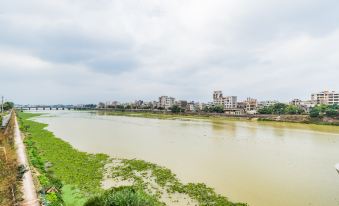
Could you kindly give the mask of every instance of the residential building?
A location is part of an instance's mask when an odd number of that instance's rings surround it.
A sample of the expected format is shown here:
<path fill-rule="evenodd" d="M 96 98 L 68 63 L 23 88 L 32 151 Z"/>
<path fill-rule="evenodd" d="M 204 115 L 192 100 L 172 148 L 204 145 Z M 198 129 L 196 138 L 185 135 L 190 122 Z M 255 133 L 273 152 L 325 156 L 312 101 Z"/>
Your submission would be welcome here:
<path fill-rule="evenodd" d="M 134 104 L 136 108 L 140 108 L 144 103 L 144 101 L 142 100 L 136 100 L 134 103 Z"/>
<path fill-rule="evenodd" d="M 339 104 L 339 93 L 334 91 L 322 91 L 324 92 L 320 92 L 311 94 L 311 100 L 316 104 L 324 104 L 328 105 Z"/>
<path fill-rule="evenodd" d="M 300 99 L 293 99 L 290 103 L 290 105 L 300 106 L 302 102 Z"/>
<path fill-rule="evenodd" d="M 159 107 L 167 109 L 171 108 L 174 104 L 175 98 L 166 96 L 163 96 L 159 97 Z"/>
<path fill-rule="evenodd" d="M 312 108 L 316 106 L 315 102 L 311 100 L 307 100 L 305 101 L 301 101 L 299 107 L 303 109 L 306 113 L 309 113 L 311 108 Z"/>
<path fill-rule="evenodd" d="M 247 114 L 256 114 L 258 105 L 257 100 L 257 99 L 252 98 L 248 97 L 244 102 L 245 104 L 245 110 Z"/>
<path fill-rule="evenodd" d="M 223 96 L 222 91 L 214 91 L 213 94 L 213 104 L 216 105 L 223 105 L 224 109 L 233 109 L 237 108 L 237 96 Z"/>
<path fill-rule="evenodd" d="M 186 110 L 192 112 L 196 111 L 195 103 L 193 101 L 188 103 L 187 102 Z"/>
<path fill-rule="evenodd" d="M 279 103 L 279 101 L 275 100 L 267 100 L 265 101 L 261 101 L 258 103 L 258 107 L 259 109 L 262 108 L 272 106 L 275 104 Z"/>
<path fill-rule="evenodd" d="M 237 108 L 237 96 L 225 96 L 227 97 L 223 97 L 223 104 L 225 109 L 232 109 Z"/>
<path fill-rule="evenodd" d="M 245 113 L 244 110 L 245 109 L 237 108 L 226 108 L 228 109 L 224 109 L 224 113 L 226 114 L 233 115 L 243 115 Z"/>
<path fill-rule="evenodd" d="M 205 103 L 201 103 L 197 102 L 194 104 L 195 110 L 196 111 L 202 111 L 205 105 L 206 107 L 206 104 Z"/>
<path fill-rule="evenodd" d="M 223 103 L 223 96 L 222 91 L 214 91 L 213 94 L 213 104 L 218 105 L 222 105 Z"/>
<path fill-rule="evenodd" d="M 187 104 L 188 104 L 186 100 L 178 100 L 180 101 L 176 101 L 175 104 L 182 109 L 184 109 L 185 111 Z"/>

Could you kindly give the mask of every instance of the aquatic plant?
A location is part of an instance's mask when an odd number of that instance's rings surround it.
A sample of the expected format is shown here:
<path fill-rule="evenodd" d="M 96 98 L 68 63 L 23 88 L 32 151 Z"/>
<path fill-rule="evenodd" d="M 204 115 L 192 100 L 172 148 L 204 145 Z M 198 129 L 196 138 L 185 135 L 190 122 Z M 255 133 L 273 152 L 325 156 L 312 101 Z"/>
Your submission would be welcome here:
<path fill-rule="evenodd" d="M 61 182 L 78 189 L 84 197 L 90 197 L 102 192 L 101 185 L 101 181 L 103 177 L 103 169 L 109 156 L 102 154 L 90 154 L 76 150 L 68 143 L 54 136 L 52 132 L 48 131 L 44 128 L 48 125 L 29 120 L 29 118 L 35 117 L 41 114 L 21 113 L 19 115 L 20 126 L 26 133 L 25 143 L 27 147 L 30 163 L 39 171 L 40 175 L 38 177 L 44 194 L 46 188 L 56 187 L 58 191 L 62 191 L 62 184 L 56 184 Z M 53 194 L 46 197 L 51 201 L 62 202 L 60 194 L 56 194 L 56 198 Z"/>
<path fill-rule="evenodd" d="M 164 205 L 164 204 L 160 202 L 154 197 L 146 193 L 142 190 L 141 189 L 129 186 L 121 186 L 123 187 L 114 188 L 110 190 L 99 196 L 92 198 L 86 202 L 84 206 L 139 206 L 160 206 Z"/>
<path fill-rule="evenodd" d="M 119 164 L 115 165 L 112 169 L 112 178 L 121 178 L 125 180 L 133 180 L 136 188 L 146 189 L 149 183 L 145 179 L 147 175 L 144 175 L 144 178 L 140 177 L 137 173 L 142 174 L 148 174 L 146 173 L 150 172 L 156 183 L 163 188 L 167 188 L 167 193 L 173 194 L 176 192 L 186 194 L 191 198 L 196 201 L 202 206 L 208 206 L 212 205 L 219 206 L 243 206 L 248 205 L 243 203 L 236 203 L 230 202 L 227 198 L 220 195 L 215 192 L 214 189 L 208 187 L 202 183 L 192 183 L 184 184 L 179 181 L 175 174 L 171 172 L 171 170 L 161 166 L 141 160 L 134 159 L 130 160 L 125 159 L 121 159 Z"/>

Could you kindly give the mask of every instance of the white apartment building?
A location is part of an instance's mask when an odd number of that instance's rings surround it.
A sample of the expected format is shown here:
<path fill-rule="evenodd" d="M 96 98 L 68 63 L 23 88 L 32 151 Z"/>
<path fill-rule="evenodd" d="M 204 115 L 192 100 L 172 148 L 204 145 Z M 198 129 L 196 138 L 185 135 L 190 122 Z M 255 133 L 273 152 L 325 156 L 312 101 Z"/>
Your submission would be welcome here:
<path fill-rule="evenodd" d="M 160 97 L 159 98 L 159 106 L 163 108 L 168 109 L 174 105 L 175 99 L 176 98 L 166 96 L 162 96 Z"/>
<path fill-rule="evenodd" d="M 311 100 L 316 104 L 326 104 L 328 105 L 339 104 L 339 93 L 334 91 L 322 91 L 324 92 L 320 92 L 311 94 Z"/>
<path fill-rule="evenodd" d="M 189 102 L 186 107 L 187 107 L 187 110 L 192 112 L 195 111 L 196 111 L 195 104 L 194 102 Z"/>
<path fill-rule="evenodd" d="M 223 103 L 225 104 L 223 104 L 225 109 L 230 109 L 237 108 L 237 96 L 227 96 L 222 98 L 224 99 Z"/>
<path fill-rule="evenodd" d="M 232 109 L 237 108 L 237 96 L 223 96 L 222 91 L 214 91 L 213 94 L 213 104 L 218 105 L 223 105 L 224 109 Z"/>

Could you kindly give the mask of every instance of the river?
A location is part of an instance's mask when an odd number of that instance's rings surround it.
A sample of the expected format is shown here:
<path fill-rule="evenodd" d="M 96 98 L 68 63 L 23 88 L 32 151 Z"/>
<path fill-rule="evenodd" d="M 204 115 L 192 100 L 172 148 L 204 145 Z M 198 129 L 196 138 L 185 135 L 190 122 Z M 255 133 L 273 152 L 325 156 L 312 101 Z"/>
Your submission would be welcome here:
<path fill-rule="evenodd" d="M 113 157 L 141 159 L 161 165 L 171 169 L 184 182 L 202 182 L 213 188 L 219 193 L 228 197 L 231 201 L 245 202 L 252 206 L 296 206 L 311 205 L 322 206 L 339 205 L 339 176 L 334 167 L 339 161 L 339 127 L 286 123 L 225 120 L 169 120 L 134 117 L 102 115 L 92 112 L 58 111 L 50 111 L 47 115 L 37 118 L 37 121 L 49 124 L 47 129 L 80 150 L 92 153 L 104 153 Z"/>

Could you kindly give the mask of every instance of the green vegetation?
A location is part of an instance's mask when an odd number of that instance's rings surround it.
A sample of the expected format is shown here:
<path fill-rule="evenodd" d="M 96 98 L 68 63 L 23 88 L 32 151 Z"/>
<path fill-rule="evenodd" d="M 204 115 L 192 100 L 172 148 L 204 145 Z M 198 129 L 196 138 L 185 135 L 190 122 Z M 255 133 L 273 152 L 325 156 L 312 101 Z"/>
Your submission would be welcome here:
<path fill-rule="evenodd" d="M 203 109 L 204 112 L 215 113 L 223 113 L 224 111 L 224 109 L 222 105 L 215 105 L 213 106 L 205 106 Z"/>
<path fill-rule="evenodd" d="M 72 186 L 73 191 L 78 191 L 78 193 L 69 193 L 68 196 L 73 194 L 74 198 L 79 198 L 76 196 L 90 197 L 102 192 L 101 185 L 101 181 L 103 177 L 103 169 L 107 159 L 108 159 L 107 155 L 101 154 L 94 155 L 79 151 L 75 149 L 68 143 L 60 139 L 55 137 L 53 133 L 44 129 L 48 125 L 28 120 L 31 118 L 39 115 L 40 114 L 23 113 L 19 113 L 20 129 L 26 133 L 25 143 L 27 147 L 28 154 L 31 164 L 38 170 L 39 174 L 38 178 L 41 186 L 42 193 L 47 193 L 44 201 L 48 201 L 50 205 L 62 205 L 63 203 L 62 194 L 63 184 Z M 48 192 L 52 187 L 52 191 L 48 193 Z"/>
<path fill-rule="evenodd" d="M 146 194 L 143 190 L 136 188 L 128 186 L 124 186 L 122 187 L 114 188 L 104 193 L 103 195 L 92 198 L 87 202 L 86 201 L 85 206 L 159 206 L 164 205 L 161 203 L 155 198 L 150 195 Z"/>
<path fill-rule="evenodd" d="M 338 117 L 339 115 L 339 105 L 335 104 L 336 105 L 328 105 L 320 104 L 310 110 L 310 117 L 316 118 L 317 117 Z"/>
<path fill-rule="evenodd" d="M 289 105 L 282 103 L 276 103 L 276 104 L 269 106 L 264 107 L 258 110 L 258 113 L 261 114 L 275 114 L 279 115 L 284 114 L 301 114 L 305 112 L 299 107 L 294 105 Z"/>
<path fill-rule="evenodd" d="M 134 112 L 126 111 L 119 111 L 113 110 L 115 111 L 97 111 L 97 114 L 102 115 L 100 114 L 107 115 L 121 116 L 138 117 L 146 118 L 159 119 L 164 119 L 173 120 L 177 119 L 184 120 L 190 119 L 191 120 L 212 120 L 215 122 L 219 121 L 221 122 L 225 120 L 229 121 L 232 120 L 246 120 L 246 119 L 239 117 L 234 117 L 216 116 L 209 114 L 201 114 L 175 113 L 177 114 L 171 113 L 150 112 L 149 111 L 145 112 L 138 112 L 132 111 Z"/>
<path fill-rule="evenodd" d="M 4 102 L 3 107 L 5 111 L 9 110 L 13 108 L 14 108 L 14 103 L 12 102 Z"/>
<path fill-rule="evenodd" d="M 176 105 L 175 105 L 170 108 L 170 109 L 172 113 L 178 113 L 185 112 L 185 110 Z"/>
<path fill-rule="evenodd" d="M 151 173 L 151 178 L 153 178 L 156 183 L 163 188 L 167 189 L 168 193 L 172 194 L 176 192 L 186 194 L 191 198 L 199 203 L 199 205 L 204 206 L 216 205 L 219 206 L 242 206 L 247 205 L 242 203 L 234 203 L 230 202 L 227 198 L 220 195 L 216 194 L 214 190 L 201 183 L 196 184 L 194 183 L 184 184 L 179 181 L 176 176 L 168 169 L 146 161 L 133 159 L 131 160 L 122 159 L 120 164 L 113 167 L 112 173 L 112 177 L 117 179 L 121 178 L 124 180 L 133 180 L 135 188 L 138 188 L 144 190 L 148 190 L 149 186 L 149 182 L 145 180 L 150 179 L 147 174 Z M 162 192 L 159 189 L 156 193 L 157 197 L 160 197 Z"/>

